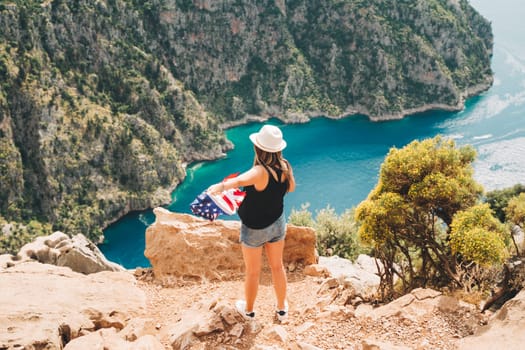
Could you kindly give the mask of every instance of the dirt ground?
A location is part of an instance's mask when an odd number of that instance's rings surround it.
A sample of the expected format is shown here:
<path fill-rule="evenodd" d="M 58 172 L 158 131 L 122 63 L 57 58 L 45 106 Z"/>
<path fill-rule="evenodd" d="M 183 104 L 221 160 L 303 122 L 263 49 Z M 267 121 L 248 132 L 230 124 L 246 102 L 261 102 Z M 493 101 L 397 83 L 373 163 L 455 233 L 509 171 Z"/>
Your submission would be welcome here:
<path fill-rule="evenodd" d="M 406 318 L 393 317 L 374 321 L 370 318 L 354 316 L 354 309 L 350 305 L 348 314 L 335 317 L 318 305 L 323 296 L 318 294 L 323 278 L 303 275 L 302 271 L 288 272 L 288 299 L 290 308 L 289 319 L 281 325 L 287 333 L 285 343 L 269 335 L 268 329 L 279 323 L 275 320 L 275 300 L 269 270 L 264 270 L 261 278 L 261 282 L 255 306 L 256 319 L 263 329 L 259 332 L 236 339 L 230 339 L 225 334 L 212 334 L 201 340 L 200 349 L 251 349 L 258 345 L 264 345 L 263 349 L 302 349 L 305 343 L 322 349 L 363 349 L 363 344 L 386 343 L 410 349 L 433 349 L 446 350 L 455 348 L 455 341 L 472 333 L 489 316 L 478 314 L 453 315 L 440 312 L 416 321 Z M 182 311 L 191 308 L 196 302 L 215 300 L 233 305 L 237 299 L 243 299 L 243 280 L 241 276 L 237 280 L 221 282 L 182 282 L 169 286 L 162 286 L 150 278 L 138 278 L 139 287 L 145 291 L 147 298 L 147 308 L 145 317 L 152 319 L 151 332 L 165 345 L 166 349 L 171 349 L 170 340 L 170 330 L 180 320 Z"/>

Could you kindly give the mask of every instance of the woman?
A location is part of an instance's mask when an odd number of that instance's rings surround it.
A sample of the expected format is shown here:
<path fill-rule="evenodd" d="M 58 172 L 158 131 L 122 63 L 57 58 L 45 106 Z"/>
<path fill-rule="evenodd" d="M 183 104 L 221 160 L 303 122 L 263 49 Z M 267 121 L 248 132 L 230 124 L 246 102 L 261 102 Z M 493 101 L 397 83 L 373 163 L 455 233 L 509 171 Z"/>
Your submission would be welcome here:
<path fill-rule="evenodd" d="M 245 278 L 245 300 L 239 300 L 236 304 L 237 310 L 247 319 L 255 318 L 254 305 L 258 289 L 262 262 L 262 250 L 264 246 L 271 271 L 273 284 L 277 301 L 276 317 L 282 322 L 288 315 L 288 305 L 286 299 L 287 279 L 283 264 L 283 254 L 286 225 L 284 214 L 284 195 L 295 190 L 295 182 L 292 169 L 288 161 L 284 159 L 281 152 L 286 146 L 281 130 L 277 127 L 272 125 L 264 125 L 259 132 L 251 134 L 250 139 L 254 145 L 255 156 L 252 168 L 238 176 L 211 186 L 207 191 L 213 194 L 220 193 L 225 190 L 243 186 L 246 195 L 238 211 L 241 222 L 240 238 L 246 273 Z"/>

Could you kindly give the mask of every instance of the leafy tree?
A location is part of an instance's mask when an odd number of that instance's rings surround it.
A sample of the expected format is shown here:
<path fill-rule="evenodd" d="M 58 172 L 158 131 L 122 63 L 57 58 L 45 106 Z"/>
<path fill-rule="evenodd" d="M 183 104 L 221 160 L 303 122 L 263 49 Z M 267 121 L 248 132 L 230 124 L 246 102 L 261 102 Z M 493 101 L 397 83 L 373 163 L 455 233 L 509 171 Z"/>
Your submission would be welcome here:
<path fill-rule="evenodd" d="M 505 211 L 510 199 L 520 194 L 521 193 L 525 193 L 525 185 L 517 184 L 512 187 L 504 189 L 491 191 L 486 194 L 486 201 L 490 206 L 495 213 L 495 215 L 499 218 L 501 222 L 505 222 L 506 218 Z"/>
<path fill-rule="evenodd" d="M 437 287 L 447 285 L 454 280 L 460 285 L 456 272 L 456 259 L 449 246 L 449 228 L 455 214 L 476 204 L 482 192 L 482 187 L 473 179 L 473 170 L 471 164 L 475 158 L 475 150 L 470 146 L 456 148 L 454 141 L 438 137 L 421 141 L 414 141 L 402 149 L 392 148 L 382 164 L 378 183 L 366 200 L 359 204 L 356 210 L 356 218 L 361 225 L 359 229 L 359 236 L 364 243 L 371 245 L 376 256 L 381 259 L 386 269 L 382 272 L 380 290 L 383 298 L 395 296 L 394 282 L 396 274 L 399 278 L 401 293 L 419 286 L 433 285 Z"/>
<path fill-rule="evenodd" d="M 525 227 L 525 193 L 522 193 L 517 196 L 515 196 L 508 201 L 508 205 L 505 209 L 505 212 L 507 220 L 523 228 Z"/>

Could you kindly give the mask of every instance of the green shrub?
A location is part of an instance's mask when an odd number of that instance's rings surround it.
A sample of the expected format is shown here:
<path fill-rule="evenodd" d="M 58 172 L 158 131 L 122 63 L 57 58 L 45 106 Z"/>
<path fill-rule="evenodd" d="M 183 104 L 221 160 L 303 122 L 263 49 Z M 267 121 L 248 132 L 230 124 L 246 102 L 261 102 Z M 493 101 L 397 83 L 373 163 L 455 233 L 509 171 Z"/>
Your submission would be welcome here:
<path fill-rule="evenodd" d="M 298 226 L 312 227 L 313 228 L 315 224 L 315 221 L 313 220 L 311 212 L 308 209 L 309 205 L 308 203 L 302 205 L 300 210 L 292 209 L 291 213 L 288 220 L 289 223 Z"/>
<path fill-rule="evenodd" d="M 517 184 L 512 187 L 499 190 L 490 191 L 486 194 L 486 198 L 485 200 L 489 205 L 501 222 L 506 222 L 505 208 L 507 207 L 509 200 L 515 196 L 519 195 L 521 193 L 525 193 L 525 185 Z"/>
<path fill-rule="evenodd" d="M 317 248 L 320 255 L 325 256 L 329 256 L 336 255 L 345 259 L 354 260 L 363 250 L 359 243 L 357 236 L 358 227 L 355 221 L 353 208 L 345 210 L 341 215 L 337 215 L 334 209 L 329 206 L 318 211 L 315 220 L 312 218 L 312 214 L 308 209 L 308 204 L 302 206 L 301 210 L 292 210 L 289 220 L 289 223 L 300 226 L 305 226 L 314 228 L 317 240 Z"/>
<path fill-rule="evenodd" d="M 333 208 L 328 207 L 319 211 L 316 217 L 316 223 L 314 227 L 316 231 L 318 251 L 320 255 L 327 256 L 337 255 L 350 260 L 354 260 L 361 251 L 358 240 L 357 231 L 358 231 L 356 223 L 354 219 L 354 209 L 348 209 L 338 217 Z"/>
<path fill-rule="evenodd" d="M 451 225 L 450 240 L 450 246 L 453 253 L 460 255 L 462 259 L 471 262 L 484 266 L 488 266 L 503 263 L 508 254 L 506 247 L 505 234 L 505 227 L 494 217 L 488 204 L 480 204 L 459 212 L 455 214 Z"/>

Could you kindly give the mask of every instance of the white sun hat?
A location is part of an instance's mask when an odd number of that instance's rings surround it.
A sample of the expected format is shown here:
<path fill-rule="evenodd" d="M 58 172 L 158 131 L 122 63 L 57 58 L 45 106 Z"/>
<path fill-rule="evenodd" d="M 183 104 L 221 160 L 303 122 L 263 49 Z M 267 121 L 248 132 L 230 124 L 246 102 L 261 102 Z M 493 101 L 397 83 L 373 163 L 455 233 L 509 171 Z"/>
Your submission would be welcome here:
<path fill-rule="evenodd" d="M 271 125 L 265 125 L 256 133 L 252 133 L 249 137 L 253 144 L 259 148 L 264 151 L 273 153 L 275 152 L 282 151 L 286 147 L 287 143 L 283 140 L 283 136 L 281 131 L 278 127 Z"/>

